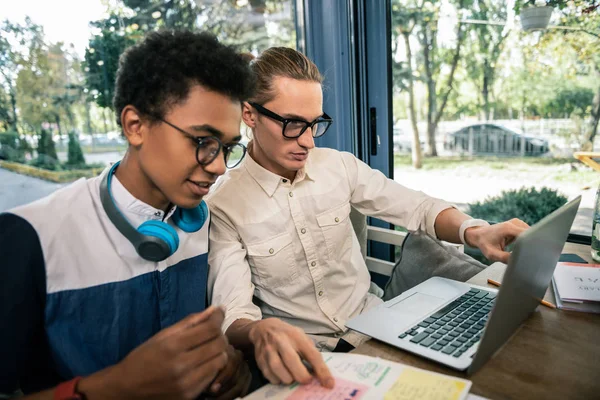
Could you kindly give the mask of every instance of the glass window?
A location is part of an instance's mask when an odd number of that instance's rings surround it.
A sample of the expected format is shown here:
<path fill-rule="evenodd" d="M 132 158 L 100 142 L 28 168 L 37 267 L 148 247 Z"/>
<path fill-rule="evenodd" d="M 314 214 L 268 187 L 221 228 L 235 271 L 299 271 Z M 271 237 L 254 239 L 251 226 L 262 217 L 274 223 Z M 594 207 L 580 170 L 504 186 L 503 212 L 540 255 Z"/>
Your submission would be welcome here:
<path fill-rule="evenodd" d="M 271 46 L 296 47 L 295 0 L 88 0 L 84 8 L 75 0 L 36 0 L 14 3 L 2 8 L 3 20 L 0 25 L 0 159 L 31 165 L 58 174 L 70 174 L 67 179 L 75 179 L 79 176 L 90 176 L 92 167 L 100 168 L 121 158 L 127 146 L 116 124 L 112 107 L 114 84 L 120 54 L 129 46 L 140 40 L 145 33 L 163 28 L 205 30 L 214 33 L 222 42 L 236 46 L 239 51 L 257 54 Z M 39 181 L 27 196 L 2 198 L 5 194 L 21 190 L 23 179 L 9 171 L 0 171 L 10 175 L 10 182 L 14 182 L 14 191 L 9 188 L 0 195 L 0 212 L 43 196 L 59 187 Z M 69 141 L 77 142 L 81 148 L 80 154 L 72 153 Z M 86 170 L 81 173 L 67 170 Z M 70 16 L 65 24 L 65 15 Z"/>
<path fill-rule="evenodd" d="M 583 198 L 572 232 L 590 237 L 595 194 L 600 182 L 600 174 L 574 158 L 574 152 L 596 150 L 600 101 L 600 16 L 593 1 L 569 1 L 553 9 L 549 24 L 532 31 L 523 0 L 475 0 L 471 2 L 391 0 L 392 32 L 395 178 L 403 184 L 455 203 L 463 210 L 477 217 L 497 222 L 515 216 L 532 224 L 568 200 L 582 194 Z"/>

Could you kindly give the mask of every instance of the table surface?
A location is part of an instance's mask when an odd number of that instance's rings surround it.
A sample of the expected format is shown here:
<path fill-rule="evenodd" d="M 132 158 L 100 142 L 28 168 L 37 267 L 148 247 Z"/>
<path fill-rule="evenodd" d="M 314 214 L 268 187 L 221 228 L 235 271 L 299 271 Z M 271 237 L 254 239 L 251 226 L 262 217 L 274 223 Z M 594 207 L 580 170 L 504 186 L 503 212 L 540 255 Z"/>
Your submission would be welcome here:
<path fill-rule="evenodd" d="M 500 351 L 472 376 L 467 376 L 465 372 L 457 371 L 372 339 L 355 349 L 353 353 L 374 356 L 433 371 L 468 379 L 473 382 L 471 393 L 494 399 L 572 398 L 585 399 L 600 398 L 600 315 L 555 309 L 539 306 Z M 467 282 L 483 286 L 494 287 L 486 283 L 488 278 L 501 281 L 506 266 L 500 264 L 494 264 L 472 278 Z M 562 252 L 576 254 L 588 261 L 592 262 L 589 246 L 567 243 Z M 544 299 L 554 303 L 554 297 L 550 287 Z"/>

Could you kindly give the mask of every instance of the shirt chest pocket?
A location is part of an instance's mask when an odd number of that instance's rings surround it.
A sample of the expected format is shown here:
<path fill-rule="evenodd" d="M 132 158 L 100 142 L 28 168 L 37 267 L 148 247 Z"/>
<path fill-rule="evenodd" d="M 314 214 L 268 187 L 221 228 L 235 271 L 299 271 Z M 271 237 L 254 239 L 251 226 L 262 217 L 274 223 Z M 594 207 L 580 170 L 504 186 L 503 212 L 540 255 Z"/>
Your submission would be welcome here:
<path fill-rule="evenodd" d="M 285 292 L 285 286 L 291 283 L 298 278 L 298 273 L 294 255 L 292 239 L 290 233 L 284 233 L 260 242 L 246 245 L 250 265 L 253 270 L 253 280 L 258 277 L 258 282 L 254 281 L 255 285 L 264 287 L 270 291 L 279 292 Z"/>
<path fill-rule="evenodd" d="M 349 203 L 345 203 L 317 215 L 316 219 L 322 233 L 329 257 L 334 260 L 338 260 L 342 258 L 345 253 L 351 250 L 352 242 L 352 230 L 349 216 L 351 207 Z"/>

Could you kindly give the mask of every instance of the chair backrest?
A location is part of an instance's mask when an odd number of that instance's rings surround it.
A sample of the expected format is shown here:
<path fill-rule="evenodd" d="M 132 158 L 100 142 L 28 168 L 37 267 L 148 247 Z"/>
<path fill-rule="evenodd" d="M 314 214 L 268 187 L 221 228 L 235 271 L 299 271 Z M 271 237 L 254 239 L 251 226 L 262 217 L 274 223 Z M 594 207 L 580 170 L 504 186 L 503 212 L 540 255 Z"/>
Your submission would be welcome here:
<path fill-rule="evenodd" d="M 392 274 L 395 263 L 369 256 L 367 256 L 367 247 L 368 241 L 373 241 L 396 246 L 401 247 L 408 233 L 377 227 L 367 225 L 367 217 L 358 211 L 352 206 L 350 216 L 352 225 L 358 239 L 363 257 L 364 257 L 369 271 L 388 276 Z M 464 252 L 464 246 L 447 242 L 443 242 L 443 244 L 454 247 L 461 252 Z"/>

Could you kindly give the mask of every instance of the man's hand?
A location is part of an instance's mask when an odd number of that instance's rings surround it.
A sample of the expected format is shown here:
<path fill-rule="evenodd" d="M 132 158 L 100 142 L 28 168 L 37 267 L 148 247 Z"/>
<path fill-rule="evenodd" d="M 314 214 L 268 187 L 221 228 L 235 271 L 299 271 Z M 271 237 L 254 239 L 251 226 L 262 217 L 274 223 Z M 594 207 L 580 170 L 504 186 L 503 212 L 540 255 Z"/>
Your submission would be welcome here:
<path fill-rule="evenodd" d="M 223 309 L 211 307 L 204 312 L 191 315 L 172 326 L 161 331 L 133 351 L 120 363 L 113 368 L 111 372 L 118 389 L 123 398 L 136 399 L 140 398 L 149 399 L 161 398 L 178 399 L 194 399 L 207 388 L 221 370 L 227 365 L 228 357 L 227 353 L 228 343 L 221 331 L 224 316 Z"/>
<path fill-rule="evenodd" d="M 234 399 L 246 395 L 250 386 L 252 377 L 248 366 L 244 359 L 243 355 L 239 350 L 235 350 L 230 344 L 227 349 L 228 358 L 228 362 L 226 366 L 217 376 L 210 386 L 210 390 L 206 394 L 206 398 L 214 398 L 219 400 Z"/>
<path fill-rule="evenodd" d="M 290 384 L 295 381 L 304 384 L 309 383 L 312 379 L 311 375 L 302 361 L 308 362 L 323 387 L 333 388 L 335 382 L 321 355 L 317 350 L 308 336 L 300 329 L 292 326 L 276 318 L 268 318 L 261 321 L 254 322 L 249 332 L 249 338 L 254 346 L 256 361 L 264 376 L 273 384 Z"/>
<path fill-rule="evenodd" d="M 500 261 L 507 264 L 510 254 L 504 250 L 506 246 L 513 242 L 517 236 L 529 228 L 529 225 L 522 221 L 516 218 L 505 222 L 489 226 L 475 227 L 469 228 L 465 230 L 465 240 L 469 246 L 479 248 L 487 259 L 494 261 Z"/>

